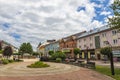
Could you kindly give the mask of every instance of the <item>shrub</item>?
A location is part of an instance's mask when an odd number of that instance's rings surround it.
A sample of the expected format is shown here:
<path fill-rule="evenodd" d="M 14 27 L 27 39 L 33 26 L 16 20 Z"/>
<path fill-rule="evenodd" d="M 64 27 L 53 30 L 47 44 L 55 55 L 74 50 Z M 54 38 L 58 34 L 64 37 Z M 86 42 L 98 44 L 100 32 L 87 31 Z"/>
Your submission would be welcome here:
<path fill-rule="evenodd" d="M 49 54 L 50 55 L 54 54 L 54 51 L 50 51 L 48 52 Z"/>
<path fill-rule="evenodd" d="M 41 61 L 48 61 L 50 59 L 46 56 L 42 56 L 41 59 Z"/>
<path fill-rule="evenodd" d="M 23 62 L 23 60 L 17 59 L 16 58 L 15 62 Z"/>
<path fill-rule="evenodd" d="M 65 54 L 63 52 L 59 51 L 55 52 L 57 53 L 52 54 L 51 58 L 54 60 L 56 60 L 56 58 L 61 58 L 63 61 L 66 57 Z"/>
<path fill-rule="evenodd" d="M 60 58 L 56 58 L 56 62 L 60 63 L 61 61 L 62 63 L 62 59 Z"/>
<path fill-rule="evenodd" d="M 32 64 L 27 66 L 27 67 L 32 68 L 42 68 L 49 67 L 49 65 L 44 63 L 40 61 L 38 61 Z"/>
<path fill-rule="evenodd" d="M 6 59 L 2 59 L 2 64 L 8 64 L 10 62 Z"/>
<path fill-rule="evenodd" d="M 8 59 L 9 63 L 13 63 L 15 61 L 13 60 L 9 60 Z"/>

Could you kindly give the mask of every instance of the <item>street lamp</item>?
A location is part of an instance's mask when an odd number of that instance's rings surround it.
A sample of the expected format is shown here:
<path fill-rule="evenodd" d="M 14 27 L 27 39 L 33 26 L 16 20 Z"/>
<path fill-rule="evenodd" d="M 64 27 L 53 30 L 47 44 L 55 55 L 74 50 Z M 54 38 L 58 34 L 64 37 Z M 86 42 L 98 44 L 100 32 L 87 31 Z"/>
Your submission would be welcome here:
<path fill-rule="evenodd" d="M 111 70 L 112 75 L 115 75 L 114 68 L 113 55 L 111 50 L 110 57 Z M 110 46 L 110 47 L 112 51 L 112 45 L 107 41 L 106 40 L 106 44 Z"/>

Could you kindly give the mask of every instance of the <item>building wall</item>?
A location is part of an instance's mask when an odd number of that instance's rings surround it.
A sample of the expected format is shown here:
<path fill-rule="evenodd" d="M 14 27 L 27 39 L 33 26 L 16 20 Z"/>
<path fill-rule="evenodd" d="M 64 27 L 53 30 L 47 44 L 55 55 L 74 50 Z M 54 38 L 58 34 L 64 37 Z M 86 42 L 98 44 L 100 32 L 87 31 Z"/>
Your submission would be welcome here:
<path fill-rule="evenodd" d="M 55 52 L 60 50 L 59 47 L 60 49 L 59 44 L 59 42 L 54 42 L 52 43 L 51 43 L 47 45 L 46 44 L 45 50 L 48 55 L 49 50 L 50 51 L 54 51 Z"/>
<path fill-rule="evenodd" d="M 113 46 L 111 47 L 120 46 L 120 39 L 118 39 L 120 35 L 120 33 L 113 34 L 115 33 L 113 32 L 117 30 L 108 30 L 110 31 L 101 32 L 100 35 L 100 40 L 101 38 L 100 42 L 101 40 L 100 44 L 101 42 L 101 47 L 103 47 L 108 46 L 103 42 L 107 41 Z M 116 43 L 116 41 L 117 41 L 117 42 Z"/>
<path fill-rule="evenodd" d="M 100 32 L 99 32 L 95 34 L 91 34 L 90 36 L 82 37 L 77 40 L 77 48 L 80 48 L 82 50 L 87 50 L 87 46 L 88 48 L 88 50 L 89 56 L 90 54 L 89 50 L 92 49 L 96 50 L 95 51 L 96 58 L 98 58 L 98 54 L 100 54 L 100 49 L 101 48 L 108 46 L 110 46 L 106 44 L 106 41 L 108 41 L 111 45 L 113 48 L 113 50 L 120 50 L 120 38 L 119 40 L 120 36 L 120 33 L 115 33 L 118 31 L 114 30 L 107 29 L 107 30 Z M 96 48 L 95 37 L 98 36 L 99 36 L 100 41 L 100 48 Z M 82 52 L 82 58 L 86 57 L 85 56 L 85 52 Z M 91 47 L 90 45 L 91 43 Z"/>
<path fill-rule="evenodd" d="M 63 38 L 60 42 L 60 50 L 64 52 L 68 51 L 70 57 L 74 57 L 73 49 L 76 48 L 77 48 L 77 41 L 75 36 L 71 36 L 69 37 L 68 37 L 64 39 Z"/>
<path fill-rule="evenodd" d="M 77 48 L 81 48 L 79 49 L 84 50 L 88 47 L 90 49 L 95 49 L 95 42 L 94 35 L 93 35 L 91 36 L 90 36 L 78 39 L 77 42 Z"/>

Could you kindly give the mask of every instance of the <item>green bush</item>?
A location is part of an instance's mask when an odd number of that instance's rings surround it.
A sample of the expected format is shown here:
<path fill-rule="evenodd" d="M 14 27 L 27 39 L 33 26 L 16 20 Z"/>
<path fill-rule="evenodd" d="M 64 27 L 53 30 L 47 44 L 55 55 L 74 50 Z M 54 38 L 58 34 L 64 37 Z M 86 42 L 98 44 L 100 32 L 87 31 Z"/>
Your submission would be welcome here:
<path fill-rule="evenodd" d="M 10 62 L 6 59 L 3 59 L 1 60 L 3 64 L 8 64 Z"/>
<path fill-rule="evenodd" d="M 59 51 L 55 52 L 54 54 L 52 54 L 51 58 L 54 60 L 58 59 L 56 58 L 61 58 L 63 61 L 66 57 L 66 56 L 63 52 Z"/>
<path fill-rule="evenodd" d="M 9 63 L 13 63 L 15 61 L 13 60 L 9 60 L 8 59 Z"/>
<path fill-rule="evenodd" d="M 4 51 L 0 50 L 0 54 L 4 53 L 2 52 Z"/>
<path fill-rule="evenodd" d="M 62 63 L 62 59 L 60 58 L 56 58 L 56 62 L 60 63 L 61 61 Z"/>
<path fill-rule="evenodd" d="M 14 61 L 16 62 L 23 62 L 23 60 L 18 59 L 16 60 Z"/>
<path fill-rule="evenodd" d="M 49 67 L 49 65 L 44 63 L 40 61 L 38 61 L 32 64 L 27 66 L 27 67 L 32 68 L 42 68 Z"/>

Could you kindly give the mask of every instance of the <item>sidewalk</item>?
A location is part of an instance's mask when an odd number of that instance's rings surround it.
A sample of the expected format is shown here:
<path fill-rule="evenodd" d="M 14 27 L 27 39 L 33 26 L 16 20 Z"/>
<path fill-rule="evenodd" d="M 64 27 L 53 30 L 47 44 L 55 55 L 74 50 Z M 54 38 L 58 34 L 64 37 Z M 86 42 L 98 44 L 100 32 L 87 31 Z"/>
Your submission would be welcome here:
<path fill-rule="evenodd" d="M 110 66 L 110 62 L 107 61 L 106 63 L 103 61 L 92 61 L 96 63 L 96 65 L 109 66 Z M 120 62 L 114 62 L 114 67 L 116 68 L 120 68 Z"/>

